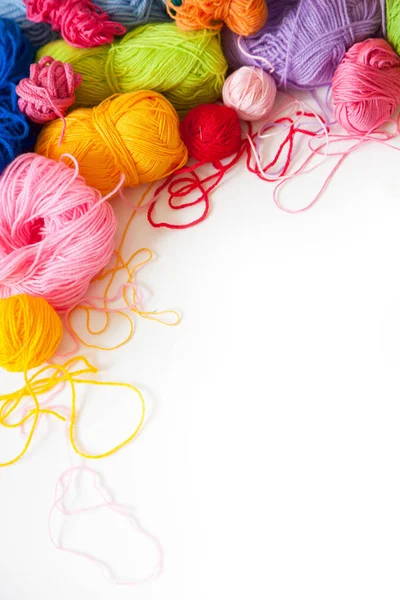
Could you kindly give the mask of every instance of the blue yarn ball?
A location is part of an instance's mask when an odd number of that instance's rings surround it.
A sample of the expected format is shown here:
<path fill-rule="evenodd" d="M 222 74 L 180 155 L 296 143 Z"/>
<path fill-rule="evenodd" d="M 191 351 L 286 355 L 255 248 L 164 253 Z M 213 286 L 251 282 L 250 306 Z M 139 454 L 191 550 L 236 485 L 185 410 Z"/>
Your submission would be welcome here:
<path fill-rule="evenodd" d="M 42 23 L 34 23 L 26 19 L 26 7 L 24 4 L 23 0 L 0 0 L 0 18 L 7 18 L 16 22 L 21 28 L 23 32 L 29 39 L 35 48 L 42 46 L 55 39 L 56 36 L 49 25 Z"/>
<path fill-rule="evenodd" d="M 30 42 L 16 23 L 8 19 L 0 18 L 0 86 L 10 82 L 19 83 L 20 79 L 29 75 L 29 68 L 34 59 L 34 51 Z"/>
<path fill-rule="evenodd" d="M 138 25 L 144 24 L 151 21 L 165 21 L 169 20 L 164 0 L 94 0 L 97 5 L 110 16 L 111 19 L 120 23 L 128 29 L 130 29 Z"/>
<path fill-rule="evenodd" d="M 38 132 L 38 127 L 30 123 L 25 115 L 20 112 L 17 102 L 18 100 L 14 84 L 11 83 L 0 88 L 0 175 L 5 167 L 9 164 L 20 154 L 33 150 Z"/>

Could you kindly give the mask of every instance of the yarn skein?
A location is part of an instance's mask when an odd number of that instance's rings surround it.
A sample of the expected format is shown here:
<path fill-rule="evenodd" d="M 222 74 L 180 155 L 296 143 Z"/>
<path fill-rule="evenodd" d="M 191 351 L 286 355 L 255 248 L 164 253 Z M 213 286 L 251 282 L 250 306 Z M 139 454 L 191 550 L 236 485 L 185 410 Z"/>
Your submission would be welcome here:
<path fill-rule="evenodd" d="M 0 19 L 0 173 L 18 154 L 31 149 L 35 141 L 35 129 L 29 125 L 28 121 L 18 108 L 17 98 L 15 90 L 15 83 L 28 74 L 30 64 L 33 59 L 33 50 L 29 41 L 23 34 L 17 24 L 8 19 Z"/>
<path fill-rule="evenodd" d="M 268 13 L 266 0 L 166 0 L 167 9 L 170 16 L 176 20 L 178 26 L 184 30 L 221 29 L 224 23 L 233 31 L 237 34 L 247 36 L 257 33 L 264 25 L 267 19 Z"/>
<path fill-rule="evenodd" d="M 93 109 L 78 109 L 70 113 L 66 118 L 66 129 L 62 144 L 58 143 L 63 123 L 59 120 L 51 122 L 42 129 L 37 142 L 36 151 L 41 155 L 58 160 L 64 154 L 74 155 L 79 163 L 79 171 L 88 184 L 107 194 L 117 187 L 123 174 L 125 178 L 124 185 L 129 186 L 152 182 L 166 177 L 184 165 L 187 160 L 187 150 L 180 137 L 178 116 L 171 104 L 160 94 L 151 90 L 113 96 Z"/>
<path fill-rule="evenodd" d="M 110 204 L 104 200 L 99 192 L 86 184 L 82 176 L 62 162 L 57 162 L 30 152 L 20 156 L 8 166 L 0 179 L 0 299 L 20 294 L 25 294 L 45 299 L 57 312 L 66 312 L 75 307 L 83 298 L 91 281 L 109 261 L 114 249 L 114 236 L 116 228 L 116 219 Z"/>
<path fill-rule="evenodd" d="M 62 37 L 72 46 L 84 48 L 93 47 L 112 42 L 115 36 L 124 34 L 126 30 L 124 26 L 109 19 L 108 14 L 104 12 L 90 0 L 49 0 L 25 0 L 26 6 L 26 12 L 28 20 L 38 23 L 49 23 L 54 31 L 61 32 Z"/>
<path fill-rule="evenodd" d="M 15 22 L 31 42 L 34 47 L 37 48 L 55 39 L 56 35 L 48 24 L 42 23 L 34 23 L 28 20 L 26 14 L 26 7 L 23 0 L 1 0 L 0 5 L 0 18 L 6 18 Z"/>
<path fill-rule="evenodd" d="M 129 30 L 139 25 L 145 24 L 149 22 L 160 22 L 170 20 L 166 9 L 164 0 L 95 0 L 96 5 L 108 14 L 110 18 L 122 24 Z"/>
<path fill-rule="evenodd" d="M 224 47 L 226 56 L 231 67 L 236 68 L 245 65 L 258 66 L 272 73 L 276 80 L 278 87 L 284 88 L 311 89 L 331 83 L 336 69 L 342 60 L 347 50 L 356 43 L 381 34 L 383 20 L 381 0 L 296 0 L 270 0 L 269 5 L 272 17 L 256 35 L 246 38 L 242 38 L 227 30 L 224 35 Z"/>
<path fill-rule="evenodd" d="M 388 42 L 382 39 L 370 39 L 354 45 L 346 54 L 335 74 L 332 84 L 332 97 L 336 120 L 350 133 L 365 134 L 375 129 L 390 118 L 400 102 L 400 58 L 391 47 Z"/>
<path fill-rule="evenodd" d="M 42 124 L 55 119 L 65 117 L 68 108 L 75 103 L 75 89 L 82 83 L 82 76 L 74 72 L 69 64 L 56 61 L 51 57 L 43 57 L 38 63 L 31 65 L 29 78 L 22 79 L 16 87 L 16 92 L 19 97 L 18 105 L 22 113 L 26 114 L 32 121 Z"/>
<path fill-rule="evenodd" d="M 38 52 L 37 58 L 49 55 L 58 60 L 69 63 L 83 78 L 82 84 L 76 91 L 76 106 L 95 106 L 113 94 L 149 89 L 162 93 L 172 104 L 180 116 L 184 116 L 194 106 L 216 101 L 221 94 L 227 68 L 227 64 L 222 52 L 219 33 L 212 31 L 185 32 L 177 28 L 174 23 L 157 23 L 138 27 L 110 46 L 105 46 L 89 49 L 79 49 L 73 48 L 61 40 L 48 44 Z"/>
<path fill-rule="evenodd" d="M 223 89 L 223 100 L 225 105 L 234 109 L 240 118 L 247 121 L 252 121 L 259 120 L 267 116 L 272 109 L 275 101 L 277 91 L 275 81 L 271 75 L 260 68 L 254 67 L 242 67 L 230 75 L 225 82 Z"/>
<path fill-rule="evenodd" d="M 400 5 L 398 0 L 386 0 L 386 14 L 387 32 L 387 36 L 388 40 L 394 48 L 399 55 L 400 53 Z"/>

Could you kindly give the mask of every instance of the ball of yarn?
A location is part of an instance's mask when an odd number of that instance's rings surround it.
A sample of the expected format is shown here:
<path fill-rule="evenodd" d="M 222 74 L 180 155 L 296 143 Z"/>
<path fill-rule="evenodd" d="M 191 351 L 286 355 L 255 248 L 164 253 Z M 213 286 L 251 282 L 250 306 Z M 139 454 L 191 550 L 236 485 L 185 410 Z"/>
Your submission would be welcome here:
<path fill-rule="evenodd" d="M 97 5 L 108 14 L 110 18 L 122 24 L 128 29 L 149 22 L 157 22 L 169 20 L 164 0 L 94 0 Z"/>
<path fill-rule="evenodd" d="M 91 281 L 109 261 L 114 249 L 114 236 L 116 228 L 116 219 L 110 204 L 102 199 L 98 191 L 89 187 L 81 176 L 63 162 L 56 162 L 32 153 L 19 156 L 4 172 L 0 180 L 0 298 L 6 298 L 20 293 L 43 298 L 58 312 L 68 311 L 77 305 L 83 298 Z"/>
<path fill-rule="evenodd" d="M 18 107 L 18 101 L 14 84 L 9 84 L 1 88 L 0 86 L 0 175 L 5 167 L 13 161 L 15 157 L 24 152 L 32 149 L 35 143 L 36 136 L 36 132 L 29 124 L 26 117 L 20 111 Z"/>
<path fill-rule="evenodd" d="M 351 46 L 368 38 L 380 35 L 383 21 L 381 0 L 296 0 L 270 0 L 269 9 L 273 16 L 257 34 L 248 38 L 241 38 L 228 30 L 224 35 L 224 50 L 230 66 L 237 68 L 244 65 L 258 66 L 273 73 L 279 87 L 286 88 L 311 89 L 331 83 L 336 69 Z"/>
<path fill-rule="evenodd" d="M 6 299 L 0 299 L 0 367 L 12 372 L 24 372 L 41 365 L 50 359 L 55 353 L 61 341 L 63 330 L 61 319 L 53 308 L 42 298 L 34 297 L 24 294 L 19 294 Z"/>
<path fill-rule="evenodd" d="M 198 106 L 191 110 L 184 119 L 181 125 L 181 132 L 182 138 L 187 146 L 190 156 L 201 162 L 216 162 L 228 157 L 239 151 L 241 144 L 241 126 L 236 112 L 232 109 L 223 105 L 212 104 Z"/>
<path fill-rule="evenodd" d="M 110 20 L 108 14 L 104 12 L 90 0 L 49 0 L 25 0 L 28 20 L 38 23 L 49 23 L 54 31 L 61 32 L 62 37 L 73 46 L 84 48 L 97 46 L 107 43 L 111 43 L 116 35 L 123 35 L 127 30 L 119 23 L 114 22 Z"/>
<path fill-rule="evenodd" d="M 400 5 L 398 0 L 386 0 L 386 18 L 387 38 L 398 54 L 400 54 Z"/>
<path fill-rule="evenodd" d="M 386 41 L 382 39 L 370 39 L 354 45 L 346 54 L 335 74 L 332 84 L 332 96 L 336 120 L 348 131 L 362 134 L 372 131 L 391 117 L 400 101 L 400 58 Z"/>
<path fill-rule="evenodd" d="M 230 75 L 225 82 L 223 89 L 223 100 L 225 105 L 235 110 L 240 118 L 247 121 L 254 121 L 264 118 L 271 110 L 275 101 L 277 91 L 275 81 L 272 76 L 261 69 L 256 67 L 243 67 Z"/>
<path fill-rule="evenodd" d="M 185 32 L 177 28 L 174 23 L 157 23 L 138 27 L 110 46 L 103 46 L 86 50 L 73 48 L 61 40 L 49 44 L 40 50 L 38 58 L 49 55 L 58 60 L 71 64 L 74 70 L 82 75 L 83 81 L 76 93 L 77 105 L 84 106 L 95 106 L 113 94 L 149 89 L 162 93 L 173 105 L 181 116 L 191 108 L 202 103 L 214 102 L 220 97 L 227 67 L 222 51 L 218 33 L 211 31 Z"/>
<path fill-rule="evenodd" d="M 169 13 L 176 21 L 179 27 L 185 30 L 200 30 L 205 28 L 214 29 L 220 29 L 224 23 L 233 31 L 240 35 L 247 36 L 257 33 L 264 25 L 267 19 L 268 12 L 265 0 L 166 0 L 167 8 Z"/>
<path fill-rule="evenodd" d="M 40 124 L 65 116 L 68 108 L 75 103 L 75 89 L 81 84 L 82 76 L 74 72 L 72 67 L 67 63 L 56 61 L 51 57 L 43 57 L 38 63 L 30 66 L 30 78 L 22 79 L 16 88 L 17 95 L 19 96 L 18 105 L 21 111 L 33 121 Z"/>
<path fill-rule="evenodd" d="M 28 20 L 26 14 L 26 7 L 23 0 L 0 0 L 0 18 L 7 18 L 19 25 L 22 31 L 36 48 L 48 43 L 55 38 L 55 33 L 51 30 L 50 26 L 44 23 L 34 23 Z"/>
<path fill-rule="evenodd" d="M 22 78 L 28 76 L 30 64 L 34 61 L 34 52 L 29 40 L 22 32 L 17 24 L 9 19 L 0 18 L 0 86 L 10 83 L 17 83 Z"/>
<path fill-rule="evenodd" d="M 61 146 L 59 142 L 62 124 L 59 120 L 51 122 L 42 129 L 35 148 L 38 153 L 53 159 L 59 159 L 65 152 L 78 158 L 80 172 L 89 185 L 97 188 L 103 193 L 109 193 L 118 186 L 122 173 L 125 177 L 124 185 L 133 186 L 158 180 L 169 175 L 184 165 L 187 160 L 187 150 L 180 137 L 178 116 L 169 102 L 160 93 L 149 91 L 144 91 L 114 96 L 92 109 L 78 109 L 70 113 L 66 118 L 66 130 Z"/>

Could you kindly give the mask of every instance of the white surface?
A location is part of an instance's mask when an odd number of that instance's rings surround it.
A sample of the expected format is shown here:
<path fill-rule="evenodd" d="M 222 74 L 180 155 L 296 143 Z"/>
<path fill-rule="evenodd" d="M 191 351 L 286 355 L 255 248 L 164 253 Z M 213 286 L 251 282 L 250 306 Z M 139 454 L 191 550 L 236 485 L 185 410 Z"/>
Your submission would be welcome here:
<path fill-rule="evenodd" d="M 241 164 L 212 196 L 212 214 L 204 224 L 186 231 L 153 230 L 142 213 L 137 219 L 128 242 L 131 250 L 148 245 L 159 258 L 140 273 L 140 282 L 152 290 L 149 309 L 181 308 L 184 318 L 179 328 L 169 328 L 138 318 L 135 339 L 121 350 L 112 353 L 86 352 L 101 369 L 101 378 L 133 382 L 144 391 L 152 415 L 140 438 L 111 459 L 89 464 L 102 473 L 116 500 L 133 506 L 142 524 L 160 539 L 165 550 L 165 571 L 157 583 L 133 588 L 118 588 L 106 583 L 95 566 L 53 549 L 47 537 L 47 518 L 57 477 L 69 464 L 62 426 L 53 420 L 43 421 L 29 455 L 17 465 L 0 471 L 1 494 L 0 600 L 127 600 L 215 600 L 225 598 L 335 600 L 399 598 L 400 473 L 400 312 L 400 206 L 398 153 L 372 145 L 350 156 L 315 209 L 293 217 L 278 210 L 271 201 L 272 186 L 258 181 Z M 140 539 L 120 521 L 103 515 L 82 517 L 79 531 L 71 521 L 66 521 L 63 542 L 108 559 L 121 577 L 139 574 L 129 552 L 145 552 Z M 131 399 L 94 391 L 87 395 L 79 434 L 89 449 L 101 449 L 130 431 Z M 284 195 L 298 207 L 310 200 L 318 174 L 293 182 Z M 1 432 L 1 454 L 9 456 L 14 444 Z M 20 380 L 1 373 L 3 390 Z M 120 219 L 129 212 L 119 204 Z"/>

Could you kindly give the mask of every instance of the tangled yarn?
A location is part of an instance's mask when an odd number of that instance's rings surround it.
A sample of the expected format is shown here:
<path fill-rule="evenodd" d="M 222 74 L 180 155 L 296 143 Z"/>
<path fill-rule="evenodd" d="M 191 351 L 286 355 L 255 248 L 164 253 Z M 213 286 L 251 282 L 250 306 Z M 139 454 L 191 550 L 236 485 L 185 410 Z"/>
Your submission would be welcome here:
<path fill-rule="evenodd" d="M 275 81 L 272 76 L 261 69 L 256 67 L 242 67 L 230 75 L 225 82 L 223 89 L 223 99 L 226 106 L 233 108 L 241 119 L 248 121 L 258 120 L 264 118 L 271 110 L 275 101 L 277 91 Z"/>
<path fill-rule="evenodd" d="M 49 23 L 54 31 L 61 32 L 62 37 L 72 46 L 84 48 L 97 46 L 107 43 L 112 43 L 115 35 L 122 35 L 127 31 L 121 24 L 111 21 L 107 14 L 90 0 L 49 0 L 25 0 L 28 20 L 38 23 Z"/>
<path fill-rule="evenodd" d="M 83 81 L 76 93 L 77 105 L 86 106 L 95 106 L 113 94 L 149 89 L 162 93 L 173 105 L 181 116 L 197 104 L 214 102 L 221 96 L 227 65 L 221 49 L 219 33 L 210 31 L 185 32 L 177 28 L 174 23 L 157 23 L 138 27 L 110 46 L 105 46 L 89 49 L 79 49 L 73 48 L 61 40 L 49 44 L 40 50 L 38 57 L 49 55 L 58 60 L 71 64 L 74 70 L 82 75 Z"/>
<path fill-rule="evenodd" d="M 31 153 L 19 156 L 4 172 L 0 180 L 0 297 L 5 298 L 19 294 L 25 294 L 46 299 L 56 311 L 63 312 L 72 309 L 83 297 L 91 281 L 109 261 L 114 248 L 114 236 L 116 228 L 116 219 L 110 204 L 102 199 L 99 192 L 89 187 L 81 176 L 63 162 L 57 162 Z"/>
<path fill-rule="evenodd" d="M 17 24 L 8 19 L 0 19 L 0 173 L 19 154 L 32 148 L 35 141 L 35 131 L 30 126 L 26 118 L 19 110 L 15 90 L 15 83 L 28 74 L 30 64 L 33 59 L 33 50 L 29 41 L 23 34 Z"/>
<path fill-rule="evenodd" d="M 198 30 L 207 28 L 220 30 L 224 22 L 231 30 L 240 35 L 248 36 L 256 33 L 263 27 L 267 19 L 268 12 L 266 2 L 266 0 L 166 0 L 167 10 L 171 17 L 175 19 L 179 27 L 185 30 Z"/>
<path fill-rule="evenodd" d="M 361 134 L 368 133 L 390 118 L 400 102 L 400 58 L 386 41 L 382 39 L 370 39 L 354 45 L 346 54 L 335 74 L 332 84 L 332 96 L 336 119 L 347 131 Z"/>
<path fill-rule="evenodd" d="M 386 12 L 387 34 L 387 38 L 398 54 L 400 54 L 400 5 L 398 0 L 386 0 Z"/>
<path fill-rule="evenodd" d="M 75 73 L 70 65 L 55 60 L 51 57 L 44 57 L 36 64 L 31 65 L 29 78 L 22 79 L 16 88 L 17 95 L 19 96 L 18 105 L 21 111 L 33 121 L 40 124 L 53 120 L 58 117 L 63 118 L 66 114 L 68 108 L 75 103 L 75 89 L 80 85 L 82 78 L 80 74 Z"/>
<path fill-rule="evenodd" d="M 109 193 L 117 187 L 123 174 L 125 186 L 135 186 L 141 183 L 152 182 L 167 176 L 184 165 L 187 159 L 187 150 L 180 137 L 178 116 L 169 102 L 157 92 L 144 91 L 114 96 L 92 109 L 78 109 L 66 116 L 66 131 L 61 146 L 59 141 L 62 124 L 59 120 L 51 122 L 42 129 L 35 148 L 38 153 L 57 160 L 65 153 L 75 156 L 79 162 L 80 173 L 86 180 L 88 184 L 98 189 L 103 193 Z"/>
<path fill-rule="evenodd" d="M 169 20 L 164 0 L 95 0 L 96 5 L 106 12 L 110 18 L 124 25 L 127 29 L 131 29 L 136 26 L 150 22 L 157 22 Z"/>
<path fill-rule="evenodd" d="M 296 0 L 270 0 L 269 7 L 273 18 L 254 36 L 242 38 L 227 30 L 224 36 L 224 48 L 230 66 L 237 68 L 244 65 L 258 66 L 273 74 L 279 87 L 286 88 L 311 89 L 331 83 L 335 70 L 342 60 L 347 50 L 357 42 L 380 35 L 383 21 L 381 0 Z"/>
<path fill-rule="evenodd" d="M 241 129 L 240 122 L 236 113 L 233 109 L 223 105 L 216 104 L 198 105 L 188 113 L 181 124 L 181 134 L 191 156 L 201 163 L 212 163 L 228 157 L 236 153 L 240 149 L 241 143 Z"/>
<path fill-rule="evenodd" d="M 31 42 L 34 47 L 39 47 L 49 42 L 55 38 L 55 34 L 49 25 L 44 23 L 34 23 L 28 20 L 26 14 L 26 7 L 23 0 L 1 0 L 0 5 L 0 18 L 7 18 L 18 24 L 22 31 Z"/>
<path fill-rule="evenodd" d="M 43 298 L 30 296 L 25 294 L 19 294 L 6 299 L 0 299 L 0 367 L 12 372 L 25 372 L 30 369 L 38 367 L 50 359 L 56 351 L 61 341 L 63 330 L 61 319 L 53 308 Z"/>

